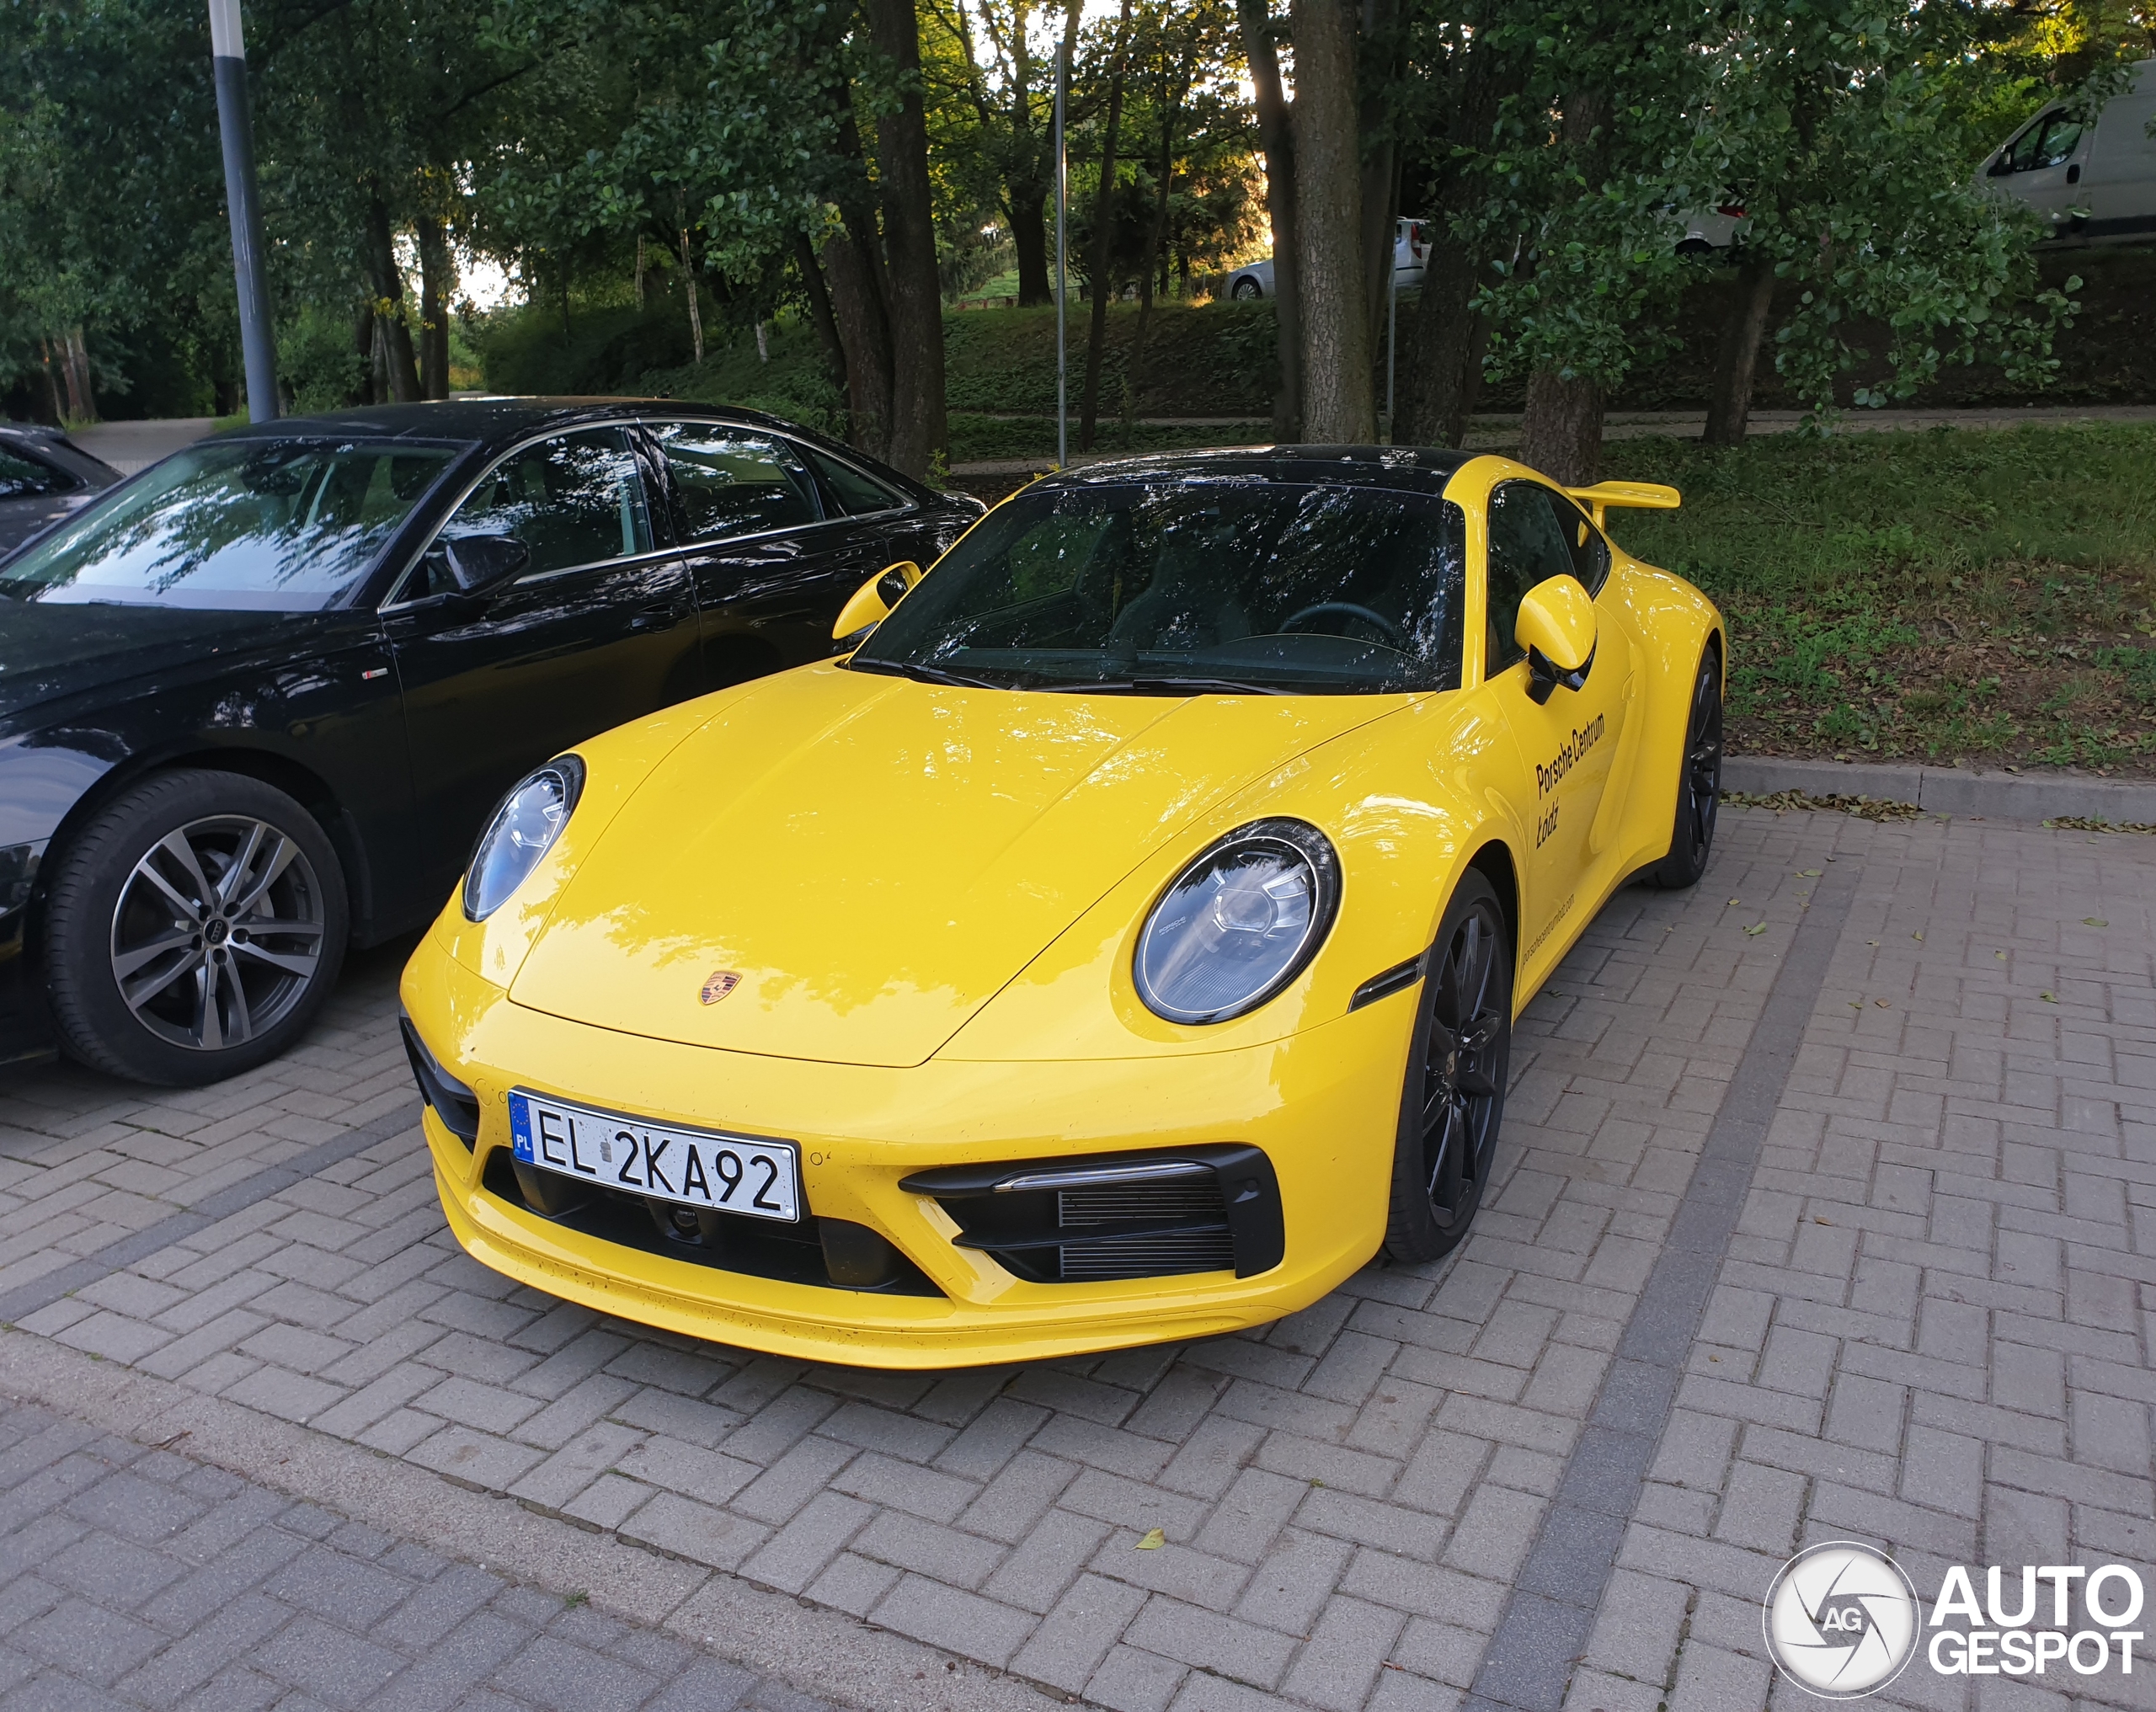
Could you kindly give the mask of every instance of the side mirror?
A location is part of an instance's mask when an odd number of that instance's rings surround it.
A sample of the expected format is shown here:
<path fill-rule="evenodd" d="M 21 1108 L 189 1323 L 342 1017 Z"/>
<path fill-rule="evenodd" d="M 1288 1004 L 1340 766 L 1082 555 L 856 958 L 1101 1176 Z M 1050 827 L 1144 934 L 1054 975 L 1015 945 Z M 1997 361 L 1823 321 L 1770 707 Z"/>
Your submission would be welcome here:
<path fill-rule="evenodd" d="M 1529 670 L 1529 696 L 1540 706 L 1559 685 L 1576 692 L 1585 685 L 1592 668 L 1598 642 L 1598 625 L 1593 603 L 1582 585 L 1569 573 L 1548 579 L 1528 592 L 1520 603 L 1514 638 L 1527 649 Z"/>
<path fill-rule="evenodd" d="M 910 560 L 896 563 L 865 581 L 847 600 L 833 625 L 831 635 L 835 640 L 846 639 L 881 622 L 905 595 L 921 580 L 924 573 L 917 563 Z"/>
<path fill-rule="evenodd" d="M 481 535 L 446 539 L 442 543 L 449 568 L 461 593 L 473 593 L 520 573 L 531 562 L 529 546 L 510 536 Z"/>

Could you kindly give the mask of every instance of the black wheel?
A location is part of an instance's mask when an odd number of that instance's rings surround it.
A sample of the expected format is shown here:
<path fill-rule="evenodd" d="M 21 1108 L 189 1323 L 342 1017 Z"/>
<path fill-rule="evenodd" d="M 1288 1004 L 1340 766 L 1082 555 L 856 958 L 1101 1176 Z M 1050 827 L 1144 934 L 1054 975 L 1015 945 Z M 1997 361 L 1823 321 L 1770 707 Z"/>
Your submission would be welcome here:
<path fill-rule="evenodd" d="M 1493 1167 L 1507 1086 L 1511 1019 L 1512 953 L 1502 909 L 1493 886 L 1480 872 L 1470 871 L 1455 892 L 1428 957 L 1408 1059 L 1397 1139 L 1385 1252 L 1391 1260 L 1412 1264 L 1438 1259 L 1465 1240 Z"/>
<path fill-rule="evenodd" d="M 1723 741 L 1721 666 L 1718 646 L 1711 640 L 1703 651 L 1692 694 L 1675 805 L 1672 840 L 1668 853 L 1647 876 L 1657 887 L 1673 889 L 1692 887 L 1704 875 L 1710 856 L 1717 814 Z"/>
<path fill-rule="evenodd" d="M 47 910 L 45 945 L 54 1016 L 64 1047 L 83 1064 L 137 1080 L 182 1086 L 214 1082 L 274 1058 L 303 1032 L 334 984 L 344 949 L 349 921 L 344 877 L 334 848 L 310 813 L 288 795 L 251 777 L 188 769 L 157 775 L 115 800 L 72 841 L 58 867 Z"/>
<path fill-rule="evenodd" d="M 1248 301 L 1259 298 L 1263 295 L 1262 287 L 1257 280 L 1246 277 L 1236 280 L 1232 287 L 1231 295 L 1235 301 Z"/>

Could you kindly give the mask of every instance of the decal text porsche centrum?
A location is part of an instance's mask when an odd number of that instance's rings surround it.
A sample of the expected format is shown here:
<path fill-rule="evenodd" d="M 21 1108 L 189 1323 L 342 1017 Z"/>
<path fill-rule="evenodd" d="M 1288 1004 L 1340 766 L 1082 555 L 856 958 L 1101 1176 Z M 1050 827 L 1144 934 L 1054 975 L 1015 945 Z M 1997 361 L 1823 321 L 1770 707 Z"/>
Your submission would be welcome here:
<path fill-rule="evenodd" d="M 1539 795 L 1545 796 L 1555 791 L 1569 772 L 1602 738 L 1606 724 L 1605 716 L 1598 714 L 1584 728 L 1577 729 L 1549 764 L 1535 764 Z"/>

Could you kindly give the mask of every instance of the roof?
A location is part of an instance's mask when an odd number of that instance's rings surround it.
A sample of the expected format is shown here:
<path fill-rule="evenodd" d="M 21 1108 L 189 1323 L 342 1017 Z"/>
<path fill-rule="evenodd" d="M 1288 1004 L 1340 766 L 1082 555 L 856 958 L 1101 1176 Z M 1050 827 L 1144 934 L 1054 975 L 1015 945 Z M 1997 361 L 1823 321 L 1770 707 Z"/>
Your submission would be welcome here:
<path fill-rule="evenodd" d="M 465 395 L 446 400 L 356 408 L 237 426 L 227 431 L 230 438 L 303 435 L 451 440 L 483 443 L 515 439 L 535 430 L 646 415 L 654 409 L 707 419 L 802 431 L 761 413 L 671 399 L 617 397 L 560 397 Z"/>
<path fill-rule="evenodd" d="M 1477 454 L 1447 449 L 1401 446 L 1302 445 L 1153 454 L 1096 464 L 1044 477 L 1035 488 L 1071 488 L 1182 477 L 1380 487 L 1440 493 L 1454 472 Z"/>

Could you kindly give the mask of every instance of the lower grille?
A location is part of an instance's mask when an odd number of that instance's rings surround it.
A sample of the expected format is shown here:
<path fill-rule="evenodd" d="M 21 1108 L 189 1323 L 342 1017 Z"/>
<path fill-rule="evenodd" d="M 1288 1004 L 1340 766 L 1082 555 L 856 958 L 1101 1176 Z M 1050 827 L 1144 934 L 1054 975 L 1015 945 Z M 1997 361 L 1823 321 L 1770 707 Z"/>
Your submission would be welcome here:
<path fill-rule="evenodd" d="M 489 1151 L 483 1174 L 483 1187 L 509 1204 L 603 1241 L 719 1270 L 783 1282 L 873 1293 L 941 1298 L 944 1293 L 901 1252 L 866 1226 L 811 1215 L 795 1226 L 722 1213 L 699 1212 L 620 1190 L 599 1187 L 519 1165 L 507 1147 Z"/>
<path fill-rule="evenodd" d="M 957 1246 L 985 1251 L 1019 1277 L 1038 1283 L 1095 1282 L 1179 1276 L 1230 1270 L 1244 1277 L 1269 1270 L 1282 1261 L 1284 1237 L 1276 1176 L 1262 1150 L 1245 1145 L 1209 1144 L 1191 1149 L 935 1169 L 910 1175 L 900 1187 L 934 1197 L 960 1227 Z"/>

